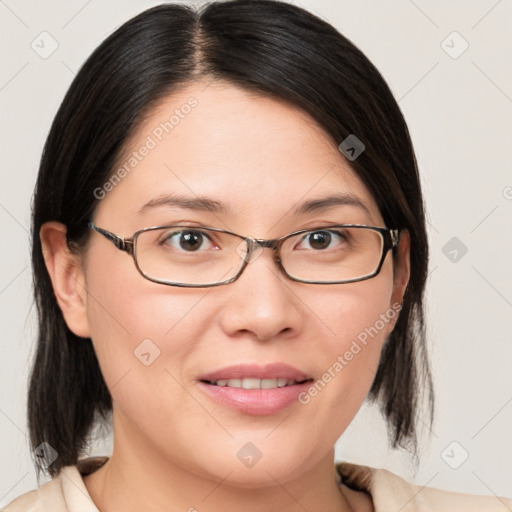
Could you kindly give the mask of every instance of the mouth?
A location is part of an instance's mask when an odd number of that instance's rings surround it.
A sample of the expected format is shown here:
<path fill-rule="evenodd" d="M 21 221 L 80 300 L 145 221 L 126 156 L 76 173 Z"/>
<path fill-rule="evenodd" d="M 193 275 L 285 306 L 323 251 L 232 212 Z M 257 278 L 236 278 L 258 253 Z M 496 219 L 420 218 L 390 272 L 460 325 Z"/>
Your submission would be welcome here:
<path fill-rule="evenodd" d="M 233 411 L 247 415 L 260 416 L 275 414 L 298 404 L 300 395 L 306 392 L 314 381 L 313 376 L 285 363 L 272 363 L 263 366 L 256 364 L 240 364 L 227 367 L 199 377 L 199 389 L 218 406 Z"/>
<path fill-rule="evenodd" d="M 198 379 L 199 387 L 204 393 L 218 405 L 249 415 L 261 416 L 275 414 L 298 403 L 298 396 L 309 388 L 315 379 L 310 375 L 299 370 L 289 365 L 281 363 L 276 363 L 263 366 L 255 364 L 242 364 L 229 367 L 202 376 Z"/>
<path fill-rule="evenodd" d="M 307 382 L 312 382 L 314 379 L 308 378 L 300 380 L 284 378 L 278 378 L 264 379 L 249 377 L 242 378 L 220 379 L 215 381 L 205 380 L 200 381 L 211 385 L 222 387 L 240 388 L 248 390 L 255 389 L 274 389 L 298 385 Z"/>

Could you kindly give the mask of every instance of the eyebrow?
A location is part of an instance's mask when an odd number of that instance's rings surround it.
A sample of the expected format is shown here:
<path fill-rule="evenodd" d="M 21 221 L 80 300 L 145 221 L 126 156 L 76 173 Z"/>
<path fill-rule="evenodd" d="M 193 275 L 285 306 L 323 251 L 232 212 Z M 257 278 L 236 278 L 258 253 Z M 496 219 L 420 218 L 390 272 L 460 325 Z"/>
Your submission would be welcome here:
<path fill-rule="evenodd" d="M 139 215 L 145 213 L 151 209 L 162 206 L 176 207 L 186 209 L 201 211 L 206 211 L 214 213 L 220 213 L 225 212 L 225 207 L 218 201 L 205 197 L 194 197 L 192 198 L 174 194 L 165 194 L 152 199 L 144 204 L 138 211 Z"/>
<path fill-rule="evenodd" d="M 354 206 L 361 209 L 371 218 L 371 212 L 364 202 L 359 198 L 355 196 L 347 194 L 335 194 L 307 201 L 299 205 L 294 209 L 294 213 L 298 215 L 321 211 L 329 209 L 338 206 L 342 206 L 346 205 L 350 206 Z"/>
<path fill-rule="evenodd" d="M 225 213 L 227 209 L 222 203 L 207 197 L 190 197 L 174 194 L 165 194 L 152 199 L 143 205 L 138 211 L 139 215 L 143 214 L 152 209 L 163 206 L 174 207 L 199 211 L 205 211 L 213 213 Z M 361 209 L 371 218 L 371 214 L 369 209 L 361 199 L 355 196 L 347 194 L 335 194 L 307 201 L 296 206 L 293 210 L 293 214 L 300 215 L 327 210 L 339 206 L 354 206 Z"/>

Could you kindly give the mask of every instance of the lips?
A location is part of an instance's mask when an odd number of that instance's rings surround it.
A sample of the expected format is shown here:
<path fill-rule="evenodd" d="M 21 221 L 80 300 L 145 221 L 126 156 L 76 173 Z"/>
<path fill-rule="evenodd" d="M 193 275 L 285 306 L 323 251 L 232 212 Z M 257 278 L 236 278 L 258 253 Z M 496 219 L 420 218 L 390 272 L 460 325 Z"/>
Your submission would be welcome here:
<path fill-rule="evenodd" d="M 306 380 L 299 380 L 282 378 L 272 379 L 268 379 L 248 378 L 246 377 L 242 379 L 221 379 L 214 381 L 205 381 L 210 384 L 222 387 L 226 386 L 228 387 L 248 389 L 274 389 L 303 383 Z"/>
<path fill-rule="evenodd" d="M 314 380 L 312 376 L 289 365 L 281 363 L 263 365 L 249 364 L 231 366 L 200 376 L 198 380 L 200 389 L 218 404 L 244 414 L 261 416 L 275 414 L 298 403 L 298 395 L 306 390 Z"/>
<path fill-rule="evenodd" d="M 241 380 L 252 380 L 256 379 L 261 380 L 294 381 L 298 383 L 314 378 L 312 376 L 289 365 L 284 363 L 274 363 L 266 365 L 246 364 L 234 365 L 200 376 L 197 380 L 210 383 L 215 383 L 219 381 Z M 244 386 L 235 386 L 239 388 Z"/>

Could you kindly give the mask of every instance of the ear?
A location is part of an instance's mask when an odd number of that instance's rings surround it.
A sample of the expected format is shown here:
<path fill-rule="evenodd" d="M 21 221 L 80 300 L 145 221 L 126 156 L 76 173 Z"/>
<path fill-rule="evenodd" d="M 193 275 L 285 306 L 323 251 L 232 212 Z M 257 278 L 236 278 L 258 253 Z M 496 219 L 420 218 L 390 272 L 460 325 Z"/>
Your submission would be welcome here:
<path fill-rule="evenodd" d="M 72 332 L 80 337 L 89 338 L 90 332 L 87 314 L 87 292 L 84 272 L 80 256 L 71 252 L 66 242 L 66 226 L 56 221 L 52 221 L 43 224 L 39 234 L 42 246 L 43 257 L 53 286 L 54 293 L 67 325 Z"/>
<path fill-rule="evenodd" d="M 402 230 L 400 237 L 400 241 L 394 263 L 394 267 L 393 290 L 390 302 L 390 305 L 395 311 L 398 304 L 402 304 L 404 295 L 410 278 L 410 236 L 408 230 Z M 398 318 L 397 314 L 393 320 L 393 327 Z"/>

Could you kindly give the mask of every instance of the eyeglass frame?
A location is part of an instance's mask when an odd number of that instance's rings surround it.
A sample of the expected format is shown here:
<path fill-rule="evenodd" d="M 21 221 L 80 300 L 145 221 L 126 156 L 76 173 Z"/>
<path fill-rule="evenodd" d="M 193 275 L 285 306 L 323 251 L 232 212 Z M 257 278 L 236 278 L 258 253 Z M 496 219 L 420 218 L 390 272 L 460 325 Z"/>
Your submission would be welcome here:
<path fill-rule="evenodd" d="M 237 234 L 230 231 L 218 228 L 177 224 L 147 227 L 136 231 L 130 238 L 122 237 L 88 222 L 87 226 L 103 236 L 110 241 L 120 250 L 126 252 L 132 256 L 135 265 L 140 274 L 149 281 L 164 285 L 191 288 L 199 288 L 214 287 L 229 284 L 237 280 L 241 275 L 247 266 L 255 249 L 259 247 L 273 249 L 275 262 L 286 277 L 293 281 L 309 284 L 345 284 L 367 280 L 378 275 L 389 251 L 399 246 L 401 234 L 401 229 L 395 229 L 358 224 L 341 224 L 314 228 L 302 229 L 274 239 L 257 239 Z M 184 227 L 192 229 L 205 230 L 231 235 L 241 239 L 247 243 L 248 249 L 246 257 L 241 257 L 243 263 L 235 276 L 227 280 L 211 284 L 190 284 L 169 282 L 150 277 L 139 266 L 136 255 L 136 244 L 138 236 L 144 232 L 152 230 L 169 228 Z M 280 256 L 281 245 L 289 238 L 303 233 L 333 229 L 331 228 L 364 228 L 378 232 L 383 240 L 381 258 L 377 267 L 373 273 L 363 277 L 339 281 L 319 281 L 303 280 L 290 275 L 283 266 Z"/>

